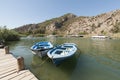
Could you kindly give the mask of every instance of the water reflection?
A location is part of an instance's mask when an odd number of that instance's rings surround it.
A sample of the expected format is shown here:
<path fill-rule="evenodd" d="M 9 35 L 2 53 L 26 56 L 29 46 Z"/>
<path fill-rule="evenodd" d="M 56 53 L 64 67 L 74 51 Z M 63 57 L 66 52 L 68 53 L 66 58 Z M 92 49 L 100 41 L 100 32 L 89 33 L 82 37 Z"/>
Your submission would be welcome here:
<path fill-rule="evenodd" d="M 120 73 L 120 69 L 112 68 L 110 65 L 106 66 L 104 64 L 100 64 L 96 59 L 96 58 L 89 55 L 86 55 L 82 54 L 79 59 L 78 63 L 73 73 L 73 75 L 72 75 L 70 80 L 107 80 L 105 79 L 114 80 L 119 80 L 120 79 L 119 75 Z M 114 64 L 115 66 L 117 65 L 115 64 Z"/>
<path fill-rule="evenodd" d="M 56 80 L 59 76 L 63 76 L 65 77 L 60 77 L 60 80 L 62 79 L 63 80 L 69 79 L 69 77 L 72 73 L 75 68 L 77 63 L 77 59 L 75 55 L 74 56 L 66 60 L 62 63 L 60 65 L 56 66 L 52 63 L 51 59 L 48 59 L 47 57 L 43 59 L 42 59 L 37 56 L 33 56 L 32 62 L 31 66 L 33 67 L 31 67 L 33 72 L 37 75 L 41 76 L 43 76 L 39 78 L 42 78 L 44 80 L 46 77 L 46 80 L 49 80 L 47 79 L 52 80 Z M 41 73 L 38 73 L 39 72 Z M 46 75 L 47 74 L 49 75 Z"/>

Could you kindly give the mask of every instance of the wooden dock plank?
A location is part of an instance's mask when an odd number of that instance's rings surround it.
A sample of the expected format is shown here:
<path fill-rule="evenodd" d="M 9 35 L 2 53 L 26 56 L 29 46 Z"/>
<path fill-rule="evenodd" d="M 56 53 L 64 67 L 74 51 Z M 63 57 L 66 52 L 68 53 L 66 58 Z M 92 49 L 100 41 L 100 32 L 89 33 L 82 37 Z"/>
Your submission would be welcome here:
<path fill-rule="evenodd" d="M 8 54 L 5 54 L 5 50 L 4 49 L 0 49 L 0 80 L 39 80 L 28 70 L 26 70 L 18 71 L 18 66 L 20 65 L 23 64 L 18 62 L 18 58 L 17 60 L 11 53 L 10 55 L 8 51 Z M 19 63 L 19 65 L 18 64 Z"/>
<path fill-rule="evenodd" d="M 14 56 L 10 54 L 12 54 L 13 53 L 9 54 L 0 55 L 1 57 L 0 58 L 3 57 L 9 56 L 12 57 Z M 1 53 L 0 52 L 0 54 L 1 54 Z"/>
<path fill-rule="evenodd" d="M 17 60 L 13 60 L 11 61 L 10 61 L 3 63 L 0 64 L 0 68 L 2 68 L 3 66 L 3 68 L 8 65 L 10 65 L 18 62 L 15 61 Z"/>
<path fill-rule="evenodd" d="M 0 80 L 5 77 L 15 73 L 18 71 L 15 69 L 14 69 L 10 71 L 1 75 L 0 76 Z"/>
<path fill-rule="evenodd" d="M 14 56 L 10 54 L 5 54 L 7 55 L 0 55 L 0 60 L 4 59 L 5 58 L 10 58 Z"/>
<path fill-rule="evenodd" d="M 6 80 L 11 80 L 20 75 L 24 74 L 26 71 L 27 70 L 22 70 L 24 71 L 17 72 L 10 75 L 3 78 L 1 79 Z"/>
<path fill-rule="evenodd" d="M 9 64 L 1 65 L 0 66 L 0 70 L 6 68 L 17 65 L 14 61 L 13 63 L 12 63 L 8 65 Z"/>
<path fill-rule="evenodd" d="M 11 67 L 13 68 L 9 68 L 5 70 L 0 72 L 0 76 L 1 75 L 5 74 L 11 71 L 16 69 L 17 71 L 16 67 Z"/>
<path fill-rule="evenodd" d="M 29 71 L 26 71 L 25 73 L 15 77 L 9 80 L 21 80 L 25 77 L 30 75 Z"/>
<path fill-rule="evenodd" d="M 0 73 L 11 68 L 13 68 L 17 69 L 17 65 L 15 64 L 13 64 L 9 66 L 5 66 L 4 68 L 0 68 Z"/>
<path fill-rule="evenodd" d="M 35 76 L 31 74 L 28 76 L 26 76 L 20 80 L 29 80 Z"/>
<path fill-rule="evenodd" d="M 7 59 L 0 60 L 0 64 L 3 63 L 15 60 L 16 62 L 16 59 L 14 58 L 5 58 Z"/>
<path fill-rule="evenodd" d="M 4 56 L 0 56 L 0 60 L 9 59 L 7 58 L 12 58 L 17 59 L 11 55 L 13 54 L 9 54 L 8 56 L 8 54 Z"/>
<path fill-rule="evenodd" d="M 5 53 L 4 47 L 3 49 L 0 49 L 0 55 L 4 55 Z"/>

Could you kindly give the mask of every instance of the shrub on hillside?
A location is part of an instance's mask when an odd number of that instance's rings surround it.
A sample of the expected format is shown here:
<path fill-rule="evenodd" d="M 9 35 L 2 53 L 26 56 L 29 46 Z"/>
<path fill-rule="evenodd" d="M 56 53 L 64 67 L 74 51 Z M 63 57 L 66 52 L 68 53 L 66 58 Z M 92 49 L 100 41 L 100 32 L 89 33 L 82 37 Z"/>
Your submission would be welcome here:
<path fill-rule="evenodd" d="M 111 28 L 111 32 L 115 33 L 119 33 L 120 31 L 120 22 L 116 22 L 116 23 L 112 29 Z"/>

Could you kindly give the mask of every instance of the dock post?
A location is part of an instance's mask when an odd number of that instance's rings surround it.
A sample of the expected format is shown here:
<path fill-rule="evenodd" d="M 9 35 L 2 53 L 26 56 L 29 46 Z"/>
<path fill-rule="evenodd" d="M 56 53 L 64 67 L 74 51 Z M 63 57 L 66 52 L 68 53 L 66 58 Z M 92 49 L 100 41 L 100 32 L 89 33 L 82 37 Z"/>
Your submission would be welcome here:
<path fill-rule="evenodd" d="M 4 50 L 5 48 L 5 54 L 9 54 L 9 47 L 7 46 L 5 46 Z"/>
<path fill-rule="evenodd" d="M 18 57 L 17 60 L 18 67 L 18 71 L 20 71 L 24 69 L 25 68 L 24 65 L 24 58 L 22 57 Z"/>

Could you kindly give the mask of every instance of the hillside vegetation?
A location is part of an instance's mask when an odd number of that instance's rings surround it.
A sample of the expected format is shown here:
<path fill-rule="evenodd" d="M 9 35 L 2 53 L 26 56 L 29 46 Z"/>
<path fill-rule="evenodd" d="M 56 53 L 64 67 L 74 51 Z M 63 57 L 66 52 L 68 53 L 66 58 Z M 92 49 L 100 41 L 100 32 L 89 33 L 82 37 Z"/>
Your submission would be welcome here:
<path fill-rule="evenodd" d="M 114 11 L 113 11 L 106 13 L 95 16 L 77 16 L 73 14 L 69 13 L 57 18 L 52 18 L 54 19 L 47 20 L 41 23 L 35 24 L 29 24 L 16 28 L 15 30 L 22 34 L 28 34 L 26 35 L 33 34 L 38 34 L 51 35 L 49 34 L 56 35 L 63 35 L 61 36 L 70 35 L 91 35 L 89 34 L 94 35 L 112 35 L 120 33 L 120 10 L 116 10 Z"/>

